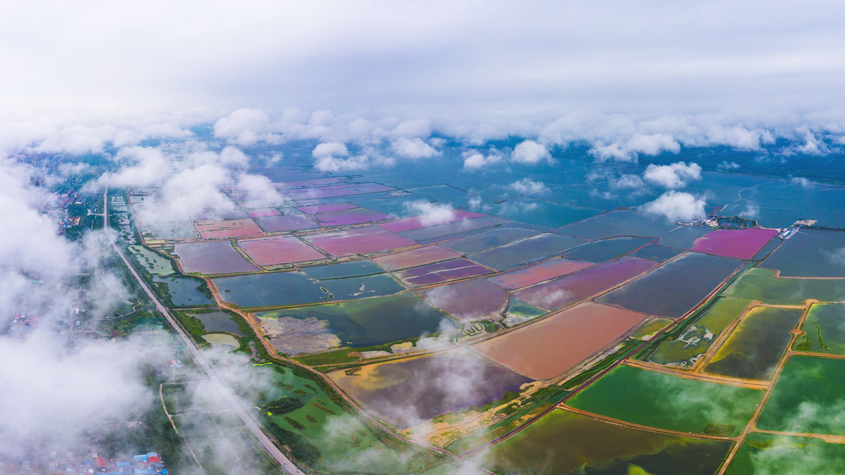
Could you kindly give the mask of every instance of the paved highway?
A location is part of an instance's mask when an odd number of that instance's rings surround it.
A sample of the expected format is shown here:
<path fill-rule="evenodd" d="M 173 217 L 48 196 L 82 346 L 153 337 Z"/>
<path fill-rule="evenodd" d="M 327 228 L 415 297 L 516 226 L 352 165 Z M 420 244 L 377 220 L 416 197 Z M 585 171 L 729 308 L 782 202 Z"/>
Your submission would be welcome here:
<path fill-rule="evenodd" d="M 258 424 L 242 406 L 227 384 L 220 378 L 215 369 L 208 361 L 193 341 L 178 324 L 170 312 L 157 298 L 129 261 L 115 241 L 113 233 L 109 231 L 108 220 L 108 186 L 104 193 L 104 227 L 114 249 L 159 311 L 167 320 L 177 334 L 183 341 L 191 357 L 197 366 L 214 382 L 220 387 L 229 406 L 240 417 L 244 424 L 273 458 L 284 468 L 286 474 L 305 475 L 267 436 L 261 429 Z"/>

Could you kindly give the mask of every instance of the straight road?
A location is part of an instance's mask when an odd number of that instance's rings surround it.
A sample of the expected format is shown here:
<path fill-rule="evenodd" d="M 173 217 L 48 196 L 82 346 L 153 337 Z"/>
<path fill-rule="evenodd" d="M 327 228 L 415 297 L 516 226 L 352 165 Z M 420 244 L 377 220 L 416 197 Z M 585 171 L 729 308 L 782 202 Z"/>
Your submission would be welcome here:
<path fill-rule="evenodd" d="M 233 411 L 243 422 L 246 427 L 256 438 L 272 457 L 277 461 L 287 474 L 300 475 L 305 475 L 267 436 L 256 422 L 242 406 L 227 384 L 220 378 L 215 369 L 208 361 L 190 337 L 183 331 L 167 308 L 162 304 L 140 276 L 117 244 L 108 226 L 108 186 L 104 193 L 104 227 L 114 250 L 120 257 L 145 292 L 184 343 L 193 361 L 208 377 L 220 387 L 226 401 Z"/>

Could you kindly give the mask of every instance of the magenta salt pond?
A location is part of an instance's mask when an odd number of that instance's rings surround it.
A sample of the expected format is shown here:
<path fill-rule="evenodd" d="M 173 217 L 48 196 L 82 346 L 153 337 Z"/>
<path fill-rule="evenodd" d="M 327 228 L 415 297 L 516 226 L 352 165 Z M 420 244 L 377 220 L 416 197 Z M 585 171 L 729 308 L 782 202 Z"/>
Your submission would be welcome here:
<path fill-rule="evenodd" d="M 700 252 L 741 259 L 751 259 L 767 243 L 779 233 L 775 229 L 749 228 L 740 230 L 715 230 L 695 240 L 692 250 Z"/>

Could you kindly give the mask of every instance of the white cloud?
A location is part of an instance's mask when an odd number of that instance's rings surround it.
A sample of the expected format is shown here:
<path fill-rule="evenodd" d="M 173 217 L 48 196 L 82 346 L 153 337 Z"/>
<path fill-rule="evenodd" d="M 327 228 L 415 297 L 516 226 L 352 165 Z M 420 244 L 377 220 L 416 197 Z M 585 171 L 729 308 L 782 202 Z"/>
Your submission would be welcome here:
<path fill-rule="evenodd" d="M 672 222 L 683 222 L 704 219 L 706 216 L 705 207 L 706 203 L 704 199 L 685 192 L 668 191 L 653 201 L 642 206 L 642 210 L 646 213 L 655 216 L 661 216 Z"/>
<path fill-rule="evenodd" d="M 402 203 L 407 213 L 421 217 L 421 224 L 427 226 L 446 223 L 454 221 L 456 217 L 455 209 L 450 205 L 442 203 L 434 203 L 422 200 Z"/>
<path fill-rule="evenodd" d="M 691 181 L 701 180 L 701 167 L 695 163 L 676 162 L 669 165 L 658 165 L 650 164 L 646 169 L 643 175 L 644 180 L 654 185 L 672 189 L 683 188 Z"/>
<path fill-rule="evenodd" d="M 623 149 L 623 147 L 616 143 L 608 144 L 596 143 L 588 152 L 595 157 L 596 161 L 601 162 L 611 161 L 624 162 L 637 162 L 637 156 L 630 151 Z"/>
<path fill-rule="evenodd" d="M 233 112 L 227 116 L 219 119 L 214 125 L 214 133 L 216 137 L 225 139 L 232 143 L 240 145 L 252 145 L 259 141 L 271 143 L 278 143 L 281 139 L 280 135 L 271 133 L 270 120 L 267 114 L 263 111 L 255 109 L 240 109 Z"/>
<path fill-rule="evenodd" d="M 319 143 L 312 152 L 312 156 L 315 158 L 321 158 L 330 156 L 335 157 L 344 157 L 349 155 L 349 152 L 345 144 L 341 143 L 332 142 L 328 143 Z"/>
<path fill-rule="evenodd" d="M 428 158 L 442 154 L 420 138 L 409 139 L 404 137 L 400 137 L 391 143 L 391 147 L 395 153 L 402 157 L 415 159 L 424 158 Z"/>
<path fill-rule="evenodd" d="M 501 162 L 503 158 L 501 154 L 494 150 L 489 155 L 485 156 L 482 152 L 472 150 L 474 151 L 466 151 L 462 153 L 464 164 L 463 169 L 470 171 L 478 170 L 487 166 Z"/>
<path fill-rule="evenodd" d="M 532 180 L 526 177 L 521 180 L 511 183 L 508 188 L 520 194 L 537 194 L 548 190 L 548 187 L 544 183 Z"/>
<path fill-rule="evenodd" d="M 551 160 L 551 155 L 545 146 L 532 140 L 525 140 L 515 147 L 512 153 L 511 160 L 518 163 L 529 164 L 535 164 L 543 161 L 547 161 Z"/>
<path fill-rule="evenodd" d="M 722 161 L 717 167 L 718 172 L 719 171 L 730 171 L 737 170 L 742 167 L 737 163 L 733 161 L 729 161 L 725 160 L 727 161 Z"/>

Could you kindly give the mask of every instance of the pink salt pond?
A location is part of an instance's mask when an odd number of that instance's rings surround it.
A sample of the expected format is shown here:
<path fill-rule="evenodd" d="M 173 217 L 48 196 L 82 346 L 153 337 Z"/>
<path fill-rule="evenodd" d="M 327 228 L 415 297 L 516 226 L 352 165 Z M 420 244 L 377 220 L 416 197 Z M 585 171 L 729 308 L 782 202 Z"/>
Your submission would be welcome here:
<path fill-rule="evenodd" d="M 270 266 L 323 259 L 325 256 L 297 238 L 290 236 L 278 236 L 269 238 L 249 240 L 243 240 L 238 242 L 239 246 L 243 249 L 256 264 L 263 266 Z"/>
<path fill-rule="evenodd" d="M 382 257 L 374 258 L 373 261 L 384 268 L 391 271 L 429 264 L 455 258 L 460 257 L 460 253 L 435 246 L 430 246 L 408 251 L 397 253 Z"/>
<path fill-rule="evenodd" d="M 410 239 L 402 237 L 375 226 L 369 226 L 360 228 L 331 232 L 313 234 L 302 237 L 308 242 L 334 256 L 346 256 L 358 254 L 368 254 L 412 245 L 416 243 Z"/>
<path fill-rule="evenodd" d="M 369 222 L 385 220 L 391 218 L 388 215 L 375 211 L 364 208 L 356 208 L 356 209 L 332 211 L 318 214 L 316 216 L 321 225 L 325 227 L 369 223 Z"/>
<path fill-rule="evenodd" d="M 465 322 L 480 319 L 499 312 L 504 308 L 508 297 L 506 291 L 485 279 L 481 278 L 436 287 L 419 292 L 422 297 L 445 312 L 458 319 Z"/>
<path fill-rule="evenodd" d="M 250 217 L 256 218 L 272 216 L 278 216 L 282 214 L 278 209 L 274 208 L 260 208 L 258 209 L 252 209 L 247 211 Z"/>
<path fill-rule="evenodd" d="M 639 275 L 653 268 L 657 264 L 651 261 L 626 256 L 617 260 L 611 261 L 568 275 L 556 280 L 529 288 L 513 294 L 518 298 L 530 304 L 543 309 L 554 310 L 605 291 Z"/>
<path fill-rule="evenodd" d="M 218 239 L 236 237 L 242 237 L 257 236 L 262 234 L 261 229 L 250 219 L 237 219 L 235 220 L 199 220 L 195 222 L 196 229 L 200 234 L 203 239 Z"/>
<path fill-rule="evenodd" d="M 389 223 L 381 224 L 380 226 L 392 232 L 401 232 L 425 227 L 471 219 L 485 216 L 485 215 L 461 210 L 457 210 L 452 217 L 444 220 L 439 220 L 435 222 L 425 222 L 422 217 L 413 217 L 400 219 Z"/>
<path fill-rule="evenodd" d="M 592 266 L 592 264 L 574 260 L 566 259 L 557 259 L 547 262 L 493 277 L 489 280 L 506 289 L 512 290 L 522 288 L 557 277 L 575 272 L 586 268 Z"/>
<path fill-rule="evenodd" d="M 774 237 L 778 234 L 778 230 L 757 228 L 749 228 L 740 230 L 730 230 L 722 229 L 713 231 L 695 240 L 692 250 L 699 252 L 741 259 L 750 259 Z"/>

